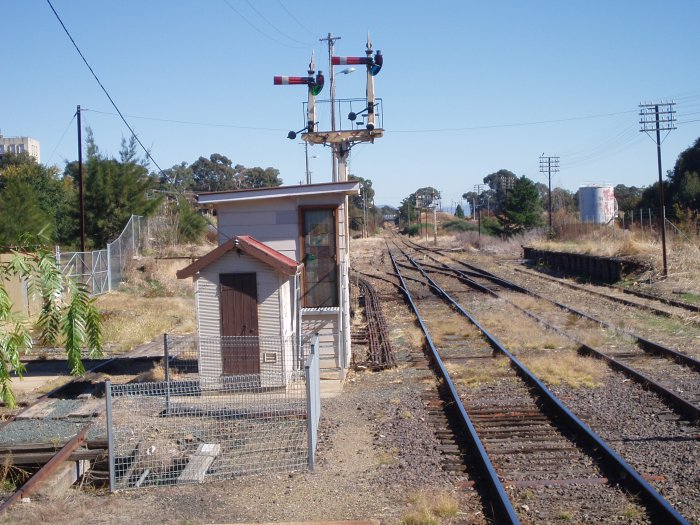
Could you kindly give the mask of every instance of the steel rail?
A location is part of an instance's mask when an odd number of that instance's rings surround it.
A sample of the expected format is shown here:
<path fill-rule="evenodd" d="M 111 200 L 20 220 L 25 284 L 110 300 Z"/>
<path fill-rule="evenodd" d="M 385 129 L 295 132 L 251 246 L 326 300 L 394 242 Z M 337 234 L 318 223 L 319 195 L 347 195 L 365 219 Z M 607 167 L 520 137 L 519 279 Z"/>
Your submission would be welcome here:
<path fill-rule="evenodd" d="M 691 402 L 649 377 L 584 342 L 526 309 L 507 299 L 468 277 L 456 270 L 457 275 L 452 275 L 471 287 L 505 301 L 519 311 L 547 328 L 572 341 L 579 345 L 578 353 L 587 354 L 604 361 L 612 368 L 625 374 L 636 382 L 660 395 L 667 403 L 672 410 L 677 411 L 694 420 L 700 419 L 700 407 Z"/>
<path fill-rule="evenodd" d="M 0 515 L 18 501 L 26 497 L 37 489 L 46 479 L 53 472 L 80 446 L 85 442 L 87 433 L 92 425 L 89 424 L 84 427 L 69 441 L 43 466 L 26 482 L 6 500 L 0 506 Z"/>
<path fill-rule="evenodd" d="M 449 271 L 486 278 L 505 288 L 525 294 L 548 302 L 565 311 L 569 312 L 596 323 L 610 330 L 623 334 L 635 340 L 640 348 L 645 351 L 672 359 L 681 364 L 700 372 L 700 361 L 692 357 L 628 331 L 622 329 L 575 308 L 554 300 L 527 288 L 502 278 L 492 273 L 465 262 L 451 258 L 452 260 L 470 270 L 470 272 L 463 272 L 438 261 L 434 257 L 428 256 L 433 260 Z M 473 287 L 492 294 L 491 290 L 473 281 Z M 429 251 L 424 247 L 423 250 Z"/>
<path fill-rule="evenodd" d="M 444 274 L 448 271 L 458 279 L 474 289 L 505 301 L 525 315 L 531 318 L 547 328 L 579 344 L 578 353 L 587 354 L 602 360 L 610 367 L 625 374 L 636 382 L 660 395 L 667 403 L 672 410 L 677 411 L 694 420 L 700 419 L 700 406 L 684 398 L 668 388 L 642 373 L 599 350 L 587 344 L 535 314 L 511 301 L 485 286 L 472 279 L 468 274 L 475 275 L 485 278 L 490 278 L 487 272 L 463 272 L 440 262 L 440 267 L 429 265 L 422 265 L 435 269 L 434 271 Z M 650 353 L 660 354 L 652 349 L 644 348 L 644 344 L 655 345 L 657 344 L 637 337 L 637 342 L 641 349 Z M 560 307 L 563 306 L 545 297 L 539 297 Z M 569 309 L 572 313 L 579 314 L 575 309 Z M 629 334 L 634 338 L 634 334 Z"/>
<path fill-rule="evenodd" d="M 570 282 L 566 280 L 531 270 L 527 270 L 513 266 L 512 270 L 518 272 L 544 280 L 556 283 L 569 288 L 601 297 L 614 302 L 629 306 L 668 318 L 679 317 L 673 313 L 662 309 L 652 305 L 641 303 L 624 298 L 606 294 L 597 290 L 590 289 L 578 284 Z M 697 325 L 699 321 L 692 319 L 684 319 Z M 610 288 L 622 292 L 622 288 L 607 286 Z M 654 300 L 649 297 L 644 297 L 649 300 Z M 602 286 L 598 283 L 597 286 Z"/>
<path fill-rule="evenodd" d="M 674 299 L 658 296 L 644 291 L 631 289 L 618 285 L 612 285 L 604 283 L 597 283 L 598 285 L 618 290 L 624 293 L 651 300 L 657 301 L 667 305 L 690 311 L 696 313 L 700 313 L 700 305 L 698 305 Z M 444 252 L 464 251 L 459 249 L 453 250 L 434 248 L 423 246 L 410 240 L 401 239 L 404 243 L 413 245 L 416 250 L 438 253 L 447 256 Z"/>
<path fill-rule="evenodd" d="M 614 451 L 591 429 L 576 416 L 522 363 L 502 345 L 499 341 L 456 301 L 437 285 L 427 274 L 418 263 L 399 248 L 404 255 L 434 288 L 442 290 L 440 295 L 451 304 L 482 332 L 493 348 L 507 356 L 518 374 L 537 390 L 543 399 L 548 402 L 551 407 L 572 426 L 577 429 L 579 437 L 583 438 L 591 447 L 601 453 L 611 465 L 615 466 L 619 479 L 618 483 L 627 487 L 632 494 L 639 493 L 651 510 L 667 523 L 688 524 L 687 520 L 674 508 L 638 473 L 621 457 Z"/>
<path fill-rule="evenodd" d="M 696 305 L 682 301 L 658 296 L 639 290 L 633 290 L 621 286 L 611 285 L 603 285 L 617 289 L 628 294 L 651 300 L 655 300 L 665 304 L 690 311 L 696 313 L 700 312 L 700 305 Z"/>
<path fill-rule="evenodd" d="M 443 379 L 447 391 L 459 414 L 459 423 L 466 432 L 466 437 L 478 454 L 480 470 L 486 481 L 489 493 L 496 502 L 492 509 L 495 518 L 498 523 L 515 525 L 521 523 L 488 455 L 483 444 L 477 434 L 473 424 L 442 361 L 415 303 L 412 298 L 397 262 L 387 245 L 394 270 L 401 283 L 404 296 L 411 307 L 425 336 L 427 344 L 430 349 L 433 363 L 437 370 L 438 375 Z"/>
<path fill-rule="evenodd" d="M 577 309 L 546 297 L 529 289 L 506 280 L 487 271 L 478 268 L 462 261 L 456 261 L 456 262 L 501 285 L 539 299 L 545 300 L 565 311 L 572 313 L 596 323 L 608 329 L 625 335 L 634 339 L 639 345 L 642 350 L 666 356 L 676 361 L 697 371 L 700 371 L 700 361 L 676 350 L 672 349 L 628 331 L 619 328 L 593 316 Z"/>

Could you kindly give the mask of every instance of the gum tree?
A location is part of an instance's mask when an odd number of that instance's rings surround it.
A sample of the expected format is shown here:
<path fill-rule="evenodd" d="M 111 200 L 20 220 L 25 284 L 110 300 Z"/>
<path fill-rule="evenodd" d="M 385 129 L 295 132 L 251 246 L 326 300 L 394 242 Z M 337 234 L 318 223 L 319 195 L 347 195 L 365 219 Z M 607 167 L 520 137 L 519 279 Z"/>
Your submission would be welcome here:
<path fill-rule="evenodd" d="M 53 255 L 44 248 L 32 249 L 21 247 L 11 250 L 12 256 L 10 261 L 0 264 L 0 398 L 11 409 L 17 404 L 10 379 L 13 372 L 22 378 L 25 368 L 21 361 L 21 356 L 31 351 L 33 344 L 29 320 L 15 311 L 6 286 L 7 280 L 17 278 L 27 282 L 30 295 L 40 298 L 42 307 L 35 327 L 38 341 L 43 345 L 54 346 L 63 345 L 71 375 L 82 375 L 85 371 L 82 361 L 82 348 L 86 348 L 91 359 L 102 355 L 102 337 L 100 316 L 86 287 L 67 278 L 60 270 Z"/>

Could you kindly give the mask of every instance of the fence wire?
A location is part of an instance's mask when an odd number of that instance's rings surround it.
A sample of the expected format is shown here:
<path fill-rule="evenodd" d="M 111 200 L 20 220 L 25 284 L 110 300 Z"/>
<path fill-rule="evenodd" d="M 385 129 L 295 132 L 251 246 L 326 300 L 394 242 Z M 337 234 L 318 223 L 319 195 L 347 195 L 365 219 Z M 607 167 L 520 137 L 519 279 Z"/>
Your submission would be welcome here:
<path fill-rule="evenodd" d="M 199 359 L 196 339 L 187 337 L 166 339 L 169 365 L 166 369 L 166 381 L 109 386 L 107 398 L 107 422 L 110 439 L 110 489 L 118 490 L 152 486 L 197 483 L 210 480 L 222 480 L 246 474 L 268 471 L 286 471 L 312 468 L 320 415 L 319 364 L 317 347 L 306 352 L 309 356 L 302 370 L 285 370 L 280 366 L 256 373 L 229 375 L 220 374 L 215 381 L 198 373 Z M 237 348 L 250 346 L 249 337 L 242 341 L 226 341 L 227 345 Z M 279 355 L 285 352 L 284 347 L 277 349 Z"/>
<path fill-rule="evenodd" d="M 56 253 L 57 262 L 65 275 L 74 280 L 86 284 L 93 295 L 99 295 L 107 292 L 119 286 L 122 281 L 126 268 L 133 258 L 142 251 L 146 237 L 145 219 L 140 216 L 132 215 L 119 237 L 107 245 L 105 249 L 86 252 L 61 252 L 57 246 Z"/>

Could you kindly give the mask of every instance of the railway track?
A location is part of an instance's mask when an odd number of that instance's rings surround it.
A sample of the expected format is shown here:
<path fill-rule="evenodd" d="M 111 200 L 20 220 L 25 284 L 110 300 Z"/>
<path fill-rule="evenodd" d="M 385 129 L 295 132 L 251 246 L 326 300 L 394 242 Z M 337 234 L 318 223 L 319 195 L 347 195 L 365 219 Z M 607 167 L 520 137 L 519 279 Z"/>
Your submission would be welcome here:
<path fill-rule="evenodd" d="M 426 335 L 434 366 L 453 398 L 448 402 L 458 407 L 464 429 L 474 450 L 479 450 L 479 470 L 488 487 L 487 494 L 494 502 L 494 516 L 497 521 L 506 523 L 533 522 L 573 518 L 572 509 L 577 513 L 573 521 L 610 522 L 623 505 L 647 516 L 639 523 L 686 523 L 685 519 L 605 443 L 581 422 L 493 336 L 487 331 L 414 261 L 404 253 L 402 257 L 414 268 L 408 269 L 392 255 L 393 264 L 406 295 Z M 431 335 L 431 329 L 448 323 L 448 319 L 457 315 L 455 311 L 468 319 L 483 335 L 479 343 L 475 336 L 446 338 L 438 346 Z M 450 369 L 458 365 L 491 371 L 499 380 L 476 390 L 463 387 L 451 378 Z M 592 500 L 610 502 L 609 506 L 596 508 Z M 451 303 L 451 308 L 437 301 L 436 296 Z M 493 351 L 502 357 L 494 360 Z M 629 496 L 636 493 L 639 499 Z"/>
<path fill-rule="evenodd" d="M 458 263 L 470 270 L 466 272 L 443 263 L 438 266 L 431 266 L 429 270 L 441 270 L 457 276 L 461 281 L 475 289 L 506 301 L 523 313 L 549 328 L 576 342 L 581 353 L 587 353 L 603 360 L 609 365 L 656 392 L 666 400 L 670 408 L 691 419 L 700 419 L 700 361 L 692 357 L 631 332 L 623 330 L 589 314 L 488 272 L 471 264 L 461 261 Z M 571 322 L 545 310 L 544 303 L 548 303 L 553 307 L 589 321 L 594 325 L 605 327 L 610 333 L 604 346 L 596 347 L 571 334 L 571 330 L 565 327 Z M 521 305 L 517 297 L 518 293 L 539 299 L 539 310 L 536 314 Z"/>
<path fill-rule="evenodd" d="M 700 307 L 686 303 L 680 302 L 617 286 L 602 284 L 595 284 L 583 285 L 575 283 L 568 279 L 558 277 L 532 270 L 510 265 L 501 265 L 507 269 L 531 277 L 559 285 L 591 295 L 597 296 L 609 301 L 649 312 L 664 317 L 675 317 L 690 323 L 699 324 L 700 320 L 697 316 L 700 312 Z M 638 298 L 634 301 L 624 296 L 632 296 Z"/>
<path fill-rule="evenodd" d="M 360 291 L 365 317 L 367 323 L 366 340 L 368 344 L 368 351 L 367 362 L 370 368 L 374 370 L 379 370 L 396 366 L 396 362 L 389 335 L 385 319 L 381 309 L 381 303 L 378 295 L 374 288 L 367 279 L 358 277 L 357 282 Z"/>

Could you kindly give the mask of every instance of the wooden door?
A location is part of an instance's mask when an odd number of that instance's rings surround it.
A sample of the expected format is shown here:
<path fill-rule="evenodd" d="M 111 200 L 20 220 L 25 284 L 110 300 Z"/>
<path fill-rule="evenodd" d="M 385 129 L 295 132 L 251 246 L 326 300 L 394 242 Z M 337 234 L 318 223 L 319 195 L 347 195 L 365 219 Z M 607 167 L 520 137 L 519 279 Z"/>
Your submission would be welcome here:
<path fill-rule="evenodd" d="M 231 274 L 220 274 L 220 305 L 221 333 L 222 337 L 231 336 L 239 338 L 244 335 L 246 339 L 225 340 L 221 341 L 223 375 L 260 374 L 260 353 L 258 340 L 257 289 L 256 273 L 233 273 Z"/>

